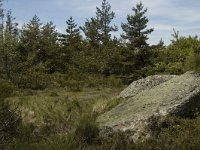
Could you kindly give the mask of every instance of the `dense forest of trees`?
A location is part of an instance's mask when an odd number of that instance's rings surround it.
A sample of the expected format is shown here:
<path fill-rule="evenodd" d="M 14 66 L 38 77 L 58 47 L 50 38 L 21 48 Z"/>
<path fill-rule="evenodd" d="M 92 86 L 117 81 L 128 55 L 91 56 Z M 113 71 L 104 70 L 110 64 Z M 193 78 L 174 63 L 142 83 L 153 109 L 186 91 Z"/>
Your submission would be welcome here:
<path fill-rule="evenodd" d="M 112 33 L 118 31 L 118 27 L 115 25 L 111 25 L 114 18 L 116 17 L 114 12 L 112 11 L 111 6 L 106 0 L 103 0 L 101 6 L 96 8 L 96 16 L 88 19 L 87 18 L 85 24 L 79 28 L 72 16 L 66 21 L 66 33 L 58 33 L 52 21 L 45 24 L 40 21 L 39 17 L 35 15 L 33 18 L 20 29 L 19 29 L 14 17 L 12 15 L 11 10 L 6 12 L 3 8 L 3 1 L 1 1 L 0 28 L 0 48 L 1 58 L 0 71 L 1 77 L 9 80 L 20 87 L 26 88 L 22 80 L 28 81 L 35 80 L 35 75 L 37 79 L 44 79 L 46 75 L 50 76 L 54 74 L 63 74 L 70 77 L 82 74 L 89 74 L 107 76 L 115 75 L 117 77 L 122 79 L 126 82 L 150 75 L 159 73 L 178 74 L 182 73 L 192 66 L 188 62 L 193 63 L 189 60 L 197 57 L 193 55 L 198 53 L 199 45 L 199 39 L 196 37 L 180 37 L 178 32 L 174 30 L 172 43 L 166 48 L 162 40 L 156 45 L 149 46 L 148 41 L 148 35 L 152 33 L 154 29 L 152 28 L 148 29 L 148 19 L 146 15 L 147 10 L 141 2 L 132 8 L 132 14 L 127 15 L 127 23 L 122 23 L 121 26 L 123 32 L 120 38 L 112 37 Z M 84 36 L 80 33 L 83 32 Z"/>

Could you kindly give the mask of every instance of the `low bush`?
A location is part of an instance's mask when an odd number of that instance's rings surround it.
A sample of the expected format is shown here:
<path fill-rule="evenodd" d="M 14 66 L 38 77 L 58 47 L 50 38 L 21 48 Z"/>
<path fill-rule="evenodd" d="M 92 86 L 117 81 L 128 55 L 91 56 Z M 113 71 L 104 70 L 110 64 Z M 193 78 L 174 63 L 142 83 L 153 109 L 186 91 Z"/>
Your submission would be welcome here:
<path fill-rule="evenodd" d="M 3 99 L 7 97 L 11 96 L 12 92 L 13 94 L 14 88 L 14 87 L 12 83 L 8 81 L 0 79 L 0 99 Z"/>
<path fill-rule="evenodd" d="M 42 90 L 48 87 L 51 83 L 51 79 L 49 75 L 43 73 L 35 72 L 27 72 L 23 74 L 22 74 L 17 77 L 15 77 L 14 82 L 19 88 L 27 89 L 38 90 Z"/>
<path fill-rule="evenodd" d="M 70 79 L 65 83 L 67 84 L 66 87 L 70 90 L 74 92 L 80 92 L 81 91 L 83 87 L 83 83 L 80 81 L 74 79 Z"/>
<path fill-rule="evenodd" d="M 59 73 L 55 73 L 50 75 L 52 83 L 52 86 L 57 87 L 66 87 L 68 83 L 67 84 L 68 78 L 68 76 L 64 74 Z"/>

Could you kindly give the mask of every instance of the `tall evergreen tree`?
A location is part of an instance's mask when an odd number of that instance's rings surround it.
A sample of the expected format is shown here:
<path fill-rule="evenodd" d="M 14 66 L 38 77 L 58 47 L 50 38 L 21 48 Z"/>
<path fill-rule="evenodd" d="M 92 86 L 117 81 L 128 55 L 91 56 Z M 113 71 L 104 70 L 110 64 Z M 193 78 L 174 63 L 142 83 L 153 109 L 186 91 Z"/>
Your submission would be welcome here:
<path fill-rule="evenodd" d="M 15 64 L 14 60 L 16 56 L 16 47 L 18 34 L 17 23 L 14 23 L 15 18 L 13 16 L 12 18 L 11 12 L 10 10 L 6 12 L 3 8 L 3 0 L 0 0 L 0 65 L 0 70 L 9 80 L 11 76 L 11 71 L 12 71 Z"/>
<path fill-rule="evenodd" d="M 78 26 L 75 22 L 75 20 L 71 17 L 65 22 L 67 23 L 67 27 L 66 31 L 67 35 L 66 34 L 67 40 L 69 43 L 69 44 L 73 45 L 75 41 L 76 43 L 78 39 L 79 41 L 80 39 L 80 32 L 78 27 L 76 26 Z"/>
<path fill-rule="evenodd" d="M 99 27 L 99 23 L 96 18 L 93 18 L 89 19 L 91 20 L 87 19 L 84 26 L 79 28 L 81 28 L 81 29 L 84 33 L 88 42 L 89 42 L 92 48 L 98 48 L 100 44 L 99 31 L 98 33 Z"/>
<path fill-rule="evenodd" d="M 93 48 L 96 48 L 100 46 L 100 45 L 107 46 L 108 44 L 111 40 L 111 32 L 114 32 L 118 30 L 117 26 L 113 25 L 112 27 L 111 23 L 112 21 L 115 17 L 115 13 L 112 11 L 111 10 L 111 5 L 105 0 L 103 0 L 102 3 L 101 7 L 96 7 L 96 17 L 92 17 L 91 19 L 87 19 L 84 26 L 80 28 L 85 34 L 87 39 L 90 43 Z"/>
<path fill-rule="evenodd" d="M 116 25 L 112 26 L 110 25 L 112 21 L 115 17 L 115 13 L 112 11 L 111 10 L 111 5 L 105 0 L 103 0 L 102 3 L 101 8 L 96 8 L 97 12 L 96 10 L 96 17 L 99 24 L 99 33 L 100 39 L 104 47 L 105 46 L 109 43 L 109 42 L 111 39 L 111 32 L 119 30 L 118 29 Z"/>
<path fill-rule="evenodd" d="M 3 56 L 4 68 L 7 78 L 11 79 L 11 72 L 15 70 L 13 70 L 16 64 L 16 58 L 18 55 L 17 51 L 16 50 L 17 45 L 18 41 L 18 27 L 17 29 L 18 24 L 14 22 L 15 18 L 12 17 L 11 12 L 12 11 L 8 11 L 6 17 L 6 21 L 4 35 L 4 51 Z"/>
<path fill-rule="evenodd" d="M 3 4 L 3 0 L 0 0 L 0 62 L 1 60 L 0 65 L 0 70 L 2 74 L 4 69 L 4 64 L 3 66 L 4 62 L 3 60 L 4 46 L 4 13 Z"/>
<path fill-rule="evenodd" d="M 121 36 L 125 41 L 127 43 L 127 47 L 125 47 L 122 53 L 123 57 L 121 64 L 125 67 L 122 68 L 125 68 L 124 72 L 126 73 L 130 73 L 134 71 L 135 70 L 139 70 L 149 64 L 150 60 L 150 52 L 148 49 L 148 43 L 147 45 L 148 36 L 152 31 L 153 33 L 153 28 L 149 29 L 147 29 L 148 18 L 144 15 L 147 11 L 147 9 L 143 6 L 142 2 L 140 2 L 135 5 L 137 6 L 132 8 L 132 9 L 134 13 L 133 15 L 128 15 L 127 18 L 127 23 L 122 23 L 122 25 L 121 26 L 124 32 Z"/>
<path fill-rule="evenodd" d="M 40 45 L 41 47 L 37 54 L 37 61 L 40 62 L 40 63 L 45 70 L 42 70 L 48 73 L 60 72 L 64 72 L 65 70 L 66 58 L 64 61 L 63 57 L 67 57 L 63 54 L 60 48 L 58 41 L 58 32 L 56 31 L 56 27 L 54 26 L 52 22 L 47 22 L 41 29 L 41 36 Z"/>
<path fill-rule="evenodd" d="M 22 29 L 20 39 L 20 44 L 19 49 L 22 61 L 27 61 L 29 58 L 30 63 L 33 63 L 33 58 L 34 60 L 35 55 L 39 50 L 40 52 L 40 45 L 41 33 L 41 29 L 42 23 L 41 23 L 39 18 L 35 15 L 30 22 L 22 27 Z"/>
<path fill-rule="evenodd" d="M 58 45 L 57 42 L 58 34 L 56 30 L 55 31 L 55 27 L 52 22 L 49 22 L 47 23 L 41 27 L 41 37 L 39 43 L 40 41 L 39 45 L 40 43 L 40 49 L 37 51 L 36 56 L 37 57 L 35 61 L 39 62 L 37 63 L 42 63 L 46 62 L 49 56 L 48 56 L 50 52 L 56 50 L 56 46 Z"/>
<path fill-rule="evenodd" d="M 136 4 L 136 7 L 133 7 L 132 9 L 134 13 L 133 15 L 128 15 L 127 18 L 128 23 L 122 23 L 121 27 L 125 33 L 126 34 L 122 34 L 122 38 L 129 41 L 131 47 L 134 48 L 143 48 L 149 45 L 147 44 L 148 36 L 151 32 L 153 32 L 153 28 L 147 29 L 147 24 L 149 20 L 148 19 L 145 15 L 145 14 L 147 11 L 147 9 L 143 6 L 142 2 Z"/>
<path fill-rule="evenodd" d="M 66 22 L 67 25 L 66 34 L 62 34 L 61 37 L 61 42 L 66 46 L 71 46 L 76 45 L 76 43 L 80 42 L 81 37 L 80 35 L 80 31 L 77 24 L 76 25 L 74 18 L 73 20 L 72 15 Z"/>

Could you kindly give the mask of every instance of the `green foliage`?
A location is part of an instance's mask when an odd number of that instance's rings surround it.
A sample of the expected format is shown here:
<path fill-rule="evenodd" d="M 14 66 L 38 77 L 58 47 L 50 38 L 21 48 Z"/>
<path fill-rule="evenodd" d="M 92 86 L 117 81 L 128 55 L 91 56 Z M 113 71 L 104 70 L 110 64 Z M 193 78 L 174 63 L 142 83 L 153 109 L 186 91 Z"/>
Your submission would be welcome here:
<path fill-rule="evenodd" d="M 148 45 L 146 41 L 148 40 L 148 39 L 147 35 L 153 32 L 153 28 L 149 29 L 146 29 L 148 21 L 149 21 L 147 17 L 145 16 L 144 16 L 147 11 L 147 9 L 144 9 L 142 2 L 138 3 L 137 3 L 136 7 L 133 7 L 133 9 L 134 15 L 128 15 L 127 18 L 128 23 L 122 23 L 122 28 L 125 33 L 126 34 L 122 34 L 122 38 L 125 39 L 129 40 L 129 41 L 131 48 L 131 49 L 138 48 L 143 48 L 147 46 Z"/>
<path fill-rule="evenodd" d="M 199 136 L 200 130 L 199 125 L 200 121 L 199 117 L 195 119 L 189 119 L 173 117 L 169 117 L 165 122 L 167 125 L 166 127 L 162 128 L 160 134 L 159 134 L 155 137 L 153 137 L 147 140 L 143 143 L 141 143 L 141 148 L 144 149 L 156 149 L 160 150 L 177 149 L 184 149 L 182 150 L 191 149 L 198 149 L 200 145 L 199 144 Z"/>
<path fill-rule="evenodd" d="M 39 51 L 40 47 L 41 29 L 42 23 L 41 23 L 39 18 L 35 15 L 30 21 L 29 23 L 23 26 L 21 33 L 20 39 L 19 48 L 21 59 L 21 61 L 27 61 L 29 58 L 31 63 L 34 61 L 34 54 Z"/>
<path fill-rule="evenodd" d="M 129 74 L 144 67 L 145 67 L 151 63 L 150 58 L 151 58 L 151 54 L 149 50 L 148 43 L 147 45 L 148 36 L 152 31 L 153 33 L 153 28 L 149 29 L 145 29 L 147 28 L 148 19 L 145 15 L 148 9 L 144 9 L 142 2 L 136 4 L 136 7 L 132 7 L 134 8 L 132 9 L 134 13 L 133 15 L 128 15 L 127 18 L 127 23 L 122 23 L 122 28 L 124 32 L 121 36 L 122 38 L 123 39 L 127 41 L 126 45 L 121 55 L 123 56 L 122 60 L 121 61 L 126 74 Z"/>
<path fill-rule="evenodd" d="M 68 46 L 72 48 L 77 51 L 78 49 L 79 44 L 78 46 L 79 43 L 80 45 L 81 37 L 80 32 L 77 26 L 78 26 L 73 19 L 72 16 L 66 21 L 67 26 L 66 33 L 67 34 L 62 34 L 60 39 L 62 43 L 64 46 Z"/>
<path fill-rule="evenodd" d="M 10 79 L 15 67 L 16 61 L 17 61 L 16 59 L 18 54 L 17 50 L 16 50 L 19 31 L 17 27 L 18 25 L 19 24 L 15 23 L 15 19 L 12 15 L 11 11 L 10 10 L 6 12 L 2 9 L 1 12 L 1 22 L 2 20 L 0 27 L 1 25 L 0 34 L 0 61 L 1 63 L 0 68 L 1 73 L 3 73 L 7 79 Z M 6 13 L 6 15 L 3 14 Z M 5 23 L 4 21 L 5 19 Z"/>
<path fill-rule="evenodd" d="M 81 29 L 84 33 L 86 37 L 87 40 L 92 48 L 98 48 L 100 44 L 99 34 L 98 31 L 99 25 L 97 20 L 95 19 L 97 18 L 89 18 L 91 19 L 87 19 L 84 26 L 82 27 L 81 28 Z"/>
<path fill-rule="evenodd" d="M 102 3 L 101 8 L 96 7 L 96 19 L 99 25 L 99 30 L 98 28 L 100 42 L 101 42 L 103 46 L 107 46 L 107 45 L 111 39 L 111 35 L 110 33 L 114 31 L 117 31 L 118 29 L 116 25 L 112 26 L 110 25 L 112 21 L 115 17 L 115 13 L 112 11 L 111 10 L 111 5 L 106 1 L 108 0 L 103 0 Z"/>
<path fill-rule="evenodd" d="M 178 41 L 180 37 L 179 36 L 179 31 L 176 31 L 173 27 L 173 34 L 171 34 L 174 39 L 170 41 L 173 43 L 177 42 Z"/>
<path fill-rule="evenodd" d="M 51 82 L 52 85 L 50 86 L 57 87 L 65 87 L 69 84 L 67 84 L 68 76 L 64 74 L 59 73 L 55 73 L 50 75 L 51 80 L 52 84 Z"/>
<path fill-rule="evenodd" d="M 27 72 L 24 74 L 22 74 L 15 78 L 15 79 L 14 83 L 20 88 L 28 89 L 39 90 L 43 90 L 48 87 L 51 83 L 51 77 L 50 79 L 49 75 L 43 73 L 32 71 L 34 72 Z"/>
<path fill-rule="evenodd" d="M 11 96 L 14 90 L 14 87 L 12 83 L 5 80 L 0 79 L 0 101 L 3 99 Z"/>
<path fill-rule="evenodd" d="M 193 65 L 194 64 L 189 64 L 193 61 L 191 59 L 195 58 L 193 57 L 196 51 L 200 45 L 200 43 L 196 37 L 192 37 L 190 36 L 188 37 L 181 37 L 168 47 L 164 54 L 164 59 L 167 65 L 172 67 L 170 68 L 174 69 L 173 68 L 178 71 L 180 69 L 179 74 L 184 72 L 186 70 L 190 70 L 194 68 Z M 183 66 L 185 67 L 182 67 Z"/>
<path fill-rule="evenodd" d="M 103 0 L 100 9 L 98 6 L 96 9 L 96 15 L 95 19 L 93 16 L 91 19 L 87 19 L 84 26 L 82 27 L 81 28 L 81 29 L 84 33 L 92 48 L 99 48 L 102 44 L 104 48 L 106 46 L 107 46 L 111 40 L 111 32 L 117 31 L 118 30 L 117 26 L 113 25 L 115 26 L 110 25 L 112 21 L 115 17 L 115 14 L 112 10 L 111 12 L 111 7 L 109 3 L 105 0 Z"/>
<path fill-rule="evenodd" d="M 153 48 L 151 51 L 152 54 L 151 61 L 152 64 L 150 70 L 151 70 L 155 73 L 154 74 L 160 73 L 164 74 L 181 74 L 189 70 L 198 70 L 198 54 L 197 52 L 199 48 L 200 44 L 199 39 L 198 41 L 197 37 L 190 37 L 192 36 L 186 37 L 180 37 L 176 35 L 176 39 L 175 40 L 174 39 L 172 44 L 165 48 L 163 47 L 157 48 Z"/>

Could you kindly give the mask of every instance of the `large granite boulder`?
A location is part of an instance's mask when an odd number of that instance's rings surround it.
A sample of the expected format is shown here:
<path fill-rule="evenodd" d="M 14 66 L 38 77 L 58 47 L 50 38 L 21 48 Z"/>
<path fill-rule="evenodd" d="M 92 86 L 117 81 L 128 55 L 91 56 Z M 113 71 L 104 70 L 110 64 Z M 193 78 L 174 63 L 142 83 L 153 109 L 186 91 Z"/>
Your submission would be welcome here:
<path fill-rule="evenodd" d="M 148 90 L 152 88 L 173 78 L 174 77 L 176 76 L 174 75 L 152 75 L 154 76 L 150 76 L 133 82 L 125 89 L 122 91 L 118 97 L 119 98 L 125 98 L 132 97 L 136 95 L 144 90 Z"/>
<path fill-rule="evenodd" d="M 192 72 L 188 72 L 184 74 L 179 76 L 153 76 L 133 82 L 128 88 L 121 92 L 118 98 L 124 98 L 123 102 L 118 105 L 114 108 L 98 117 L 97 122 L 99 123 L 102 130 L 101 134 L 106 134 L 107 131 L 111 132 L 119 130 L 124 131 L 133 131 L 132 137 L 137 140 L 142 136 L 147 136 L 148 134 L 147 127 L 149 123 L 150 118 L 155 115 L 160 116 L 166 116 L 170 114 L 181 115 L 187 115 L 193 110 L 197 107 L 200 107 L 200 75 Z"/>

